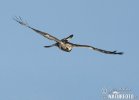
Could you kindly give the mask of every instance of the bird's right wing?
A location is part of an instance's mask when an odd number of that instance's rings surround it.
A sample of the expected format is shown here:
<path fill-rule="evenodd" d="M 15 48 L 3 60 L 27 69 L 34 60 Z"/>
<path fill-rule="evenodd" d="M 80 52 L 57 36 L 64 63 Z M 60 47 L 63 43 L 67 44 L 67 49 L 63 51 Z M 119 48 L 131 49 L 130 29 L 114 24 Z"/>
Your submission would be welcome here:
<path fill-rule="evenodd" d="M 82 47 L 89 48 L 93 50 L 101 52 L 107 54 L 117 54 L 122 55 L 123 53 L 124 52 L 111 51 L 104 50 L 102 49 L 96 48 L 92 46 L 87 45 L 83 45 L 70 43 L 72 45 L 74 46 L 72 47 Z"/>
<path fill-rule="evenodd" d="M 29 23 L 23 22 L 23 21 L 21 17 L 17 18 L 19 17 L 17 17 L 13 18 L 13 19 L 20 24 L 29 28 L 38 33 L 46 38 L 50 40 L 54 40 L 56 42 L 62 42 L 60 40 L 53 36 L 45 32 L 43 32 L 34 28 L 32 28 L 32 27 L 27 24 Z"/>

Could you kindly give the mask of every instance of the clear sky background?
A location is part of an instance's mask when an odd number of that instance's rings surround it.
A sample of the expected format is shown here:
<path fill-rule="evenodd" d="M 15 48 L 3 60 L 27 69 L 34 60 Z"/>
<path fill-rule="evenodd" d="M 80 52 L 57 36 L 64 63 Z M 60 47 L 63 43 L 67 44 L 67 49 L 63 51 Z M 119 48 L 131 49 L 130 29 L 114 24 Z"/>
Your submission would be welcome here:
<path fill-rule="evenodd" d="M 139 26 L 139 0 L 21 0 L 1 0 L 0 3 L 0 69 L 0 100 L 103 100 L 102 95 L 101 89 L 104 88 L 127 88 L 131 89 L 133 93 L 139 96 Z M 69 53 L 61 51 L 55 47 L 47 49 L 42 46 L 48 45 L 54 43 L 53 41 L 50 41 L 39 35 L 31 30 L 21 26 L 12 19 L 15 16 L 20 16 L 28 22 L 31 26 L 44 31 L 48 32 L 53 35 L 60 39 L 66 37 L 71 34 L 75 34 L 71 42 L 75 43 L 86 44 L 92 45 L 96 47 L 108 50 L 114 50 L 123 51 L 125 54 L 121 56 L 117 55 L 108 55 L 93 51 L 89 49 L 81 48 L 74 48 L 72 52 Z"/>

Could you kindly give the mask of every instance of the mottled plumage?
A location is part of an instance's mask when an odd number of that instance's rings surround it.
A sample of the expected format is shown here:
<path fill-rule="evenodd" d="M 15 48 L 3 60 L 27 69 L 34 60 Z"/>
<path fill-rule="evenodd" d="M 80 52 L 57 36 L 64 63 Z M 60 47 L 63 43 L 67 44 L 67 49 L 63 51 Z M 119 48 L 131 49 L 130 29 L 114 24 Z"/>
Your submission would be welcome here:
<path fill-rule="evenodd" d="M 124 52 L 110 51 L 109 51 L 93 47 L 94 46 L 85 45 L 75 44 L 68 41 L 74 36 L 72 35 L 71 35 L 63 39 L 61 39 L 61 40 L 45 32 L 43 32 L 32 27 L 27 24 L 29 23 L 23 22 L 23 21 L 20 16 L 19 18 L 17 17 L 15 17 L 14 20 L 20 24 L 29 28 L 43 36 L 48 39 L 51 40 L 55 41 L 56 43 L 53 44 L 48 46 L 44 46 L 45 48 L 54 47 L 52 46 L 57 46 L 59 48 L 64 51 L 69 52 L 74 48 L 72 47 L 80 47 L 89 48 L 93 50 L 101 52 L 107 54 L 117 54 L 122 55 L 123 53 Z"/>

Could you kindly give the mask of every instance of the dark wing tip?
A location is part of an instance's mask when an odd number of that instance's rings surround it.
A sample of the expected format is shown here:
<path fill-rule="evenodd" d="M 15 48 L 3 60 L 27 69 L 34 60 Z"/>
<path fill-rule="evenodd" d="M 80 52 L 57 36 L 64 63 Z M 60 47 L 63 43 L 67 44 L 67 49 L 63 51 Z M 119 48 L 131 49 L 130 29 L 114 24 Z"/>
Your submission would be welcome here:
<path fill-rule="evenodd" d="M 123 52 L 119 52 L 120 55 L 123 55 L 125 53 Z"/>
<path fill-rule="evenodd" d="M 68 37 L 71 38 L 75 35 L 72 34 Z"/>
<path fill-rule="evenodd" d="M 111 53 L 116 54 L 123 55 L 124 53 L 125 52 L 120 52 L 114 51 Z"/>
<path fill-rule="evenodd" d="M 71 37 L 73 37 L 73 34 L 71 34 Z"/>

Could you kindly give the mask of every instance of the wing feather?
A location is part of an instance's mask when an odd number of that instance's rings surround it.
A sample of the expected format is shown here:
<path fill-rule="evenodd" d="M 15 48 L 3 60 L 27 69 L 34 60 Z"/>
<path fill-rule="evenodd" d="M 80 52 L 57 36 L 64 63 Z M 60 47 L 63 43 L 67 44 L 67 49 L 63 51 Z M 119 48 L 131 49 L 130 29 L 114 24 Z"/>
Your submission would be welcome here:
<path fill-rule="evenodd" d="M 73 46 L 74 47 L 82 47 L 89 48 L 93 50 L 98 51 L 102 53 L 109 54 L 117 54 L 122 55 L 123 53 L 124 52 L 111 51 L 104 50 L 102 49 L 96 48 L 92 46 L 86 45 L 75 44 L 71 43 Z"/>
<path fill-rule="evenodd" d="M 17 17 L 13 18 L 13 19 L 20 24 L 29 28 L 38 33 L 46 38 L 50 40 L 53 40 L 57 42 L 62 42 L 60 40 L 53 36 L 45 32 L 43 32 L 28 25 L 28 23 L 23 21 L 21 17 L 17 18 L 19 17 Z"/>

